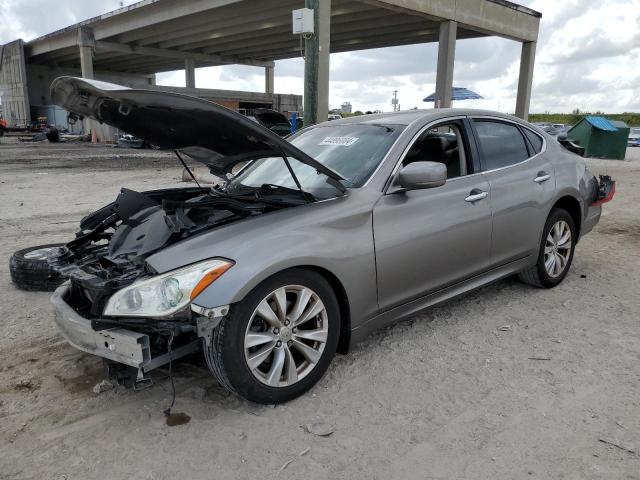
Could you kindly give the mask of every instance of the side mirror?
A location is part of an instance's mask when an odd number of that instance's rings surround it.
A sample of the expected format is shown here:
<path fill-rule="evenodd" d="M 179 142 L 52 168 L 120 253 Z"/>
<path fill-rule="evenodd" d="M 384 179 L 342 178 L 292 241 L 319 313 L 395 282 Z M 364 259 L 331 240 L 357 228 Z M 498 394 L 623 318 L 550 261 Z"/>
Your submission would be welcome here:
<path fill-rule="evenodd" d="M 447 171 L 446 167 L 443 163 L 428 161 L 417 161 L 409 164 L 401 169 L 397 177 L 397 183 L 403 190 L 412 190 L 432 188 L 441 186 L 445 184 L 447 179 Z"/>

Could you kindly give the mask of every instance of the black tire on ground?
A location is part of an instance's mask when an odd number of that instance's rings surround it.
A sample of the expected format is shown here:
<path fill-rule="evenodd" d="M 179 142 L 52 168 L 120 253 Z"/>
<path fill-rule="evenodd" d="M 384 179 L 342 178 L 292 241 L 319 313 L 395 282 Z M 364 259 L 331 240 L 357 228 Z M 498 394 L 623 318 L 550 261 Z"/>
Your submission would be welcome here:
<path fill-rule="evenodd" d="M 0 136 L 1 138 L 4 134 L 4 130 L 5 131 L 4 127 L 0 126 Z"/>
<path fill-rule="evenodd" d="M 292 269 L 269 278 L 253 290 L 240 302 L 232 306 L 230 312 L 214 330 L 210 347 L 205 349 L 205 357 L 210 370 L 221 385 L 250 401 L 263 404 L 276 404 L 291 400 L 303 394 L 319 381 L 328 368 L 336 351 L 340 328 L 340 315 L 337 298 L 329 283 L 319 274 L 313 271 L 304 269 Z M 244 339 L 251 316 L 261 301 L 272 292 L 279 288 L 288 285 L 297 285 L 311 289 L 320 297 L 327 311 L 328 323 L 328 337 L 319 361 L 313 369 L 302 379 L 290 386 L 272 387 L 260 382 L 252 373 L 245 358 L 244 347 Z"/>
<path fill-rule="evenodd" d="M 563 209 L 554 208 L 550 213 L 545 225 L 541 239 L 541 243 L 537 261 L 535 265 L 524 270 L 518 274 L 520 280 L 525 283 L 541 288 L 552 288 L 560 284 L 567 274 L 570 269 L 574 253 L 577 236 L 573 219 L 569 213 Z M 559 221 L 563 221 L 568 224 L 571 234 L 571 245 L 568 260 L 565 265 L 562 272 L 556 277 L 552 277 L 547 271 L 545 267 L 545 251 L 546 241 L 553 226 Z"/>
<path fill-rule="evenodd" d="M 12 281 L 17 288 L 29 291 L 53 291 L 66 280 L 53 270 L 52 270 L 45 258 L 45 252 L 38 252 L 39 250 L 60 247 L 64 244 L 47 244 L 28 248 L 17 251 L 10 257 L 10 273 Z"/>
<path fill-rule="evenodd" d="M 47 131 L 46 136 L 47 140 L 52 143 L 59 143 L 60 141 L 60 134 L 57 128 L 53 127 L 52 127 Z"/>

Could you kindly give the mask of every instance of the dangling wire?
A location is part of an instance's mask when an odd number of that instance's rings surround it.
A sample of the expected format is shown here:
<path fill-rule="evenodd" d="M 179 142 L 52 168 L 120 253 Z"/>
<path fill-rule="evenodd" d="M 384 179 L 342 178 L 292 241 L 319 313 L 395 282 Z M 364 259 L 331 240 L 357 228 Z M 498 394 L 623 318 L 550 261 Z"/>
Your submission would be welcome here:
<path fill-rule="evenodd" d="M 167 345 L 167 353 L 169 356 L 169 377 L 172 389 L 172 399 L 171 404 L 164 412 L 165 416 L 169 417 L 173 408 L 175 404 L 176 398 L 176 392 L 175 385 L 172 373 L 172 363 L 171 350 L 172 344 L 174 337 L 174 332 L 170 331 L 169 339 Z"/>

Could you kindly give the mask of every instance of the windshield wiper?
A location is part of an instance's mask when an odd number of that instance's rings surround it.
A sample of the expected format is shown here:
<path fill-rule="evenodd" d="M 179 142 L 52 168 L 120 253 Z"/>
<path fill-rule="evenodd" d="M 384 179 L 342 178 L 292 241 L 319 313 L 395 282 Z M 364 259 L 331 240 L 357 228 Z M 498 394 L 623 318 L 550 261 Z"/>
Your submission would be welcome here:
<path fill-rule="evenodd" d="M 315 201 L 315 197 L 312 194 L 301 189 L 297 190 L 287 187 L 281 185 L 265 183 L 260 186 L 257 194 L 277 194 L 294 195 L 297 197 L 303 196 L 301 197 L 308 203 Z"/>

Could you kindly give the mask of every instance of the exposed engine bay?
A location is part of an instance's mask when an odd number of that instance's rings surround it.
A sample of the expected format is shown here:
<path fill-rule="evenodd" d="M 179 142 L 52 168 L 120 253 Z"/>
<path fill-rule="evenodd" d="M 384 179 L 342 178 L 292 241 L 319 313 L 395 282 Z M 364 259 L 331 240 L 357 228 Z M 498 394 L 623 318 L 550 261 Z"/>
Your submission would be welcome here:
<path fill-rule="evenodd" d="M 75 239 L 67 243 L 61 254 L 49 259 L 53 269 L 70 279 L 71 289 L 69 304 L 79 313 L 87 318 L 96 319 L 100 318 L 107 301 L 113 293 L 141 278 L 155 274 L 145 262 L 147 257 L 161 249 L 204 231 L 253 216 L 308 202 L 302 197 L 299 201 L 290 198 L 284 199 L 276 197 L 263 198 L 258 191 L 240 196 L 228 196 L 218 189 L 193 187 L 150 191 L 142 193 L 123 188 L 115 201 L 84 218 Z M 132 323 L 143 327 L 149 322 L 144 319 L 113 320 L 120 325 Z"/>

